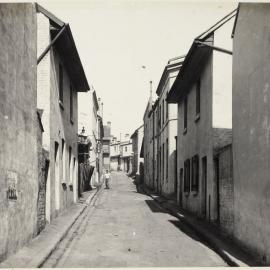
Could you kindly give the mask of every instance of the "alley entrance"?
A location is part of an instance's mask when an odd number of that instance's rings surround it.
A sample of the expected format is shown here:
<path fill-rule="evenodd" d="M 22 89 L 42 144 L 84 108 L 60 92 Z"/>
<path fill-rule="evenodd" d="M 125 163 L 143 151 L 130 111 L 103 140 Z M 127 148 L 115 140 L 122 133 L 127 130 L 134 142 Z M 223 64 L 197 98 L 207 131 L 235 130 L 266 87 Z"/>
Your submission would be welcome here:
<path fill-rule="evenodd" d="M 226 266 L 225 262 L 212 250 L 201 242 L 199 238 L 192 230 L 188 228 L 177 219 L 169 214 L 148 196 L 137 191 L 132 179 L 128 177 L 122 172 L 112 173 L 112 178 L 111 189 L 107 190 L 103 187 L 96 199 L 94 205 L 88 207 L 87 211 L 84 218 L 80 220 L 80 224 L 67 235 L 67 239 L 63 241 L 43 266 L 44 267 L 169 267 L 192 266 Z"/>

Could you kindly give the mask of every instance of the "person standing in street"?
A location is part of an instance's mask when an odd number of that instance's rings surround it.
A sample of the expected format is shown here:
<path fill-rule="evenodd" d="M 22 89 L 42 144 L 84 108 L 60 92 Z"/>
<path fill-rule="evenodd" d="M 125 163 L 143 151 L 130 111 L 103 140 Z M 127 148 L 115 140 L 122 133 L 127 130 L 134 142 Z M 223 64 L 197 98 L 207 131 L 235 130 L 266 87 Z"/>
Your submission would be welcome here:
<path fill-rule="evenodd" d="M 110 189 L 110 184 L 109 186 L 110 182 L 109 184 L 110 180 L 110 174 L 108 170 L 106 170 L 105 177 L 105 187 L 106 189 Z"/>

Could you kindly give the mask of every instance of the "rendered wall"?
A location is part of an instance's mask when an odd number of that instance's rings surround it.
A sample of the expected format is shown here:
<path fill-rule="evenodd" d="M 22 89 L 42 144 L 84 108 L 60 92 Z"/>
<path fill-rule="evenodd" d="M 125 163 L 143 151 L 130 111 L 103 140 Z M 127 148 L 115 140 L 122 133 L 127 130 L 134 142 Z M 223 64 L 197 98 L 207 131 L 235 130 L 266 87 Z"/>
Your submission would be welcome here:
<path fill-rule="evenodd" d="M 242 4 L 241 2 L 234 38 L 233 48 L 234 52 L 233 67 L 233 135 L 234 185 L 234 233 L 236 238 L 244 245 L 260 256 L 261 261 L 270 263 L 270 242 L 269 238 L 270 232 L 270 183 L 269 179 L 270 171 L 270 141 L 269 137 L 270 123 L 270 93 L 269 89 L 270 85 L 270 33 L 269 29 L 270 21 L 270 4 Z"/>
<path fill-rule="evenodd" d="M 37 50 L 36 35 L 37 28 L 35 8 L 33 4 L 11 4 L 0 4 L 0 31 L 1 37 L 0 42 L 1 46 L 0 57 L 0 128 L 1 132 L 0 139 L 0 182 L 1 186 L 0 193 L 0 262 L 29 241 L 32 237 L 36 235 L 37 225 L 37 202 L 38 190 L 37 137 L 38 121 L 36 109 L 37 98 L 36 71 Z M 13 186 L 16 189 L 17 199 L 13 200 L 7 198 L 7 190 Z"/>
<path fill-rule="evenodd" d="M 187 132 L 184 135 L 184 106 L 182 101 L 178 106 L 178 139 L 177 143 L 178 161 L 178 196 L 181 192 L 182 202 L 182 207 L 198 215 L 202 215 L 203 211 L 204 194 L 202 186 L 202 158 L 206 156 L 207 158 L 207 218 L 209 218 L 209 214 L 212 221 L 216 218 L 216 206 L 215 195 L 216 191 L 214 183 L 213 153 L 212 134 L 212 57 L 209 57 L 201 72 L 201 95 L 200 118 L 197 122 L 195 121 L 196 115 L 196 85 L 194 84 L 190 86 L 190 90 L 188 96 Z M 180 169 L 184 169 L 184 162 L 186 159 L 190 159 L 195 155 L 199 155 L 199 190 L 197 194 L 195 192 L 191 191 L 187 193 L 184 192 L 184 177 L 180 183 Z"/>

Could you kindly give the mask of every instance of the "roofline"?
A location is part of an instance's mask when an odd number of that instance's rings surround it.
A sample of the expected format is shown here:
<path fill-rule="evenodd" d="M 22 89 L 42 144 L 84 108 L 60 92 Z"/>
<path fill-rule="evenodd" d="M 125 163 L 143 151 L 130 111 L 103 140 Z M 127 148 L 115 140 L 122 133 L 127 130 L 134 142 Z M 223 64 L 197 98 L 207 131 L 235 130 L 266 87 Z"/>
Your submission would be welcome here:
<path fill-rule="evenodd" d="M 181 69 L 176 78 L 168 94 L 168 95 L 167 99 L 168 103 L 178 103 L 170 101 L 170 97 L 172 92 L 175 91 L 176 85 L 177 85 L 180 78 L 186 68 L 186 67 L 189 63 L 189 61 L 191 57 L 195 51 L 199 46 L 198 43 L 195 42 L 200 41 L 204 41 L 214 34 L 215 31 L 217 30 L 226 23 L 233 18 L 237 14 L 232 15 L 233 13 L 237 11 L 237 9 L 235 9 L 224 17 L 211 27 L 200 35 L 194 39 L 192 44 L 182 64 Z"/>
<path fill-rule="evenodd" d="M 236 14 L 234 23 L 232 31 L 231 38 L 234 38 L 235 31 L 237 22 L 238 21 L 238 17 L 240 6 L 241 3 L 238 3 L 237 11 Z"/>
<path fill-rule="evenodd" d="M 84 90 L 78 91 L 76 92 L 86 92 L 91 89 L 90 88 L 85 74 L 85 73 L 80 57 L 74 40 L 71 29 L 70 30 L 70 26 L 71 25 L 67 24 L 67 31 L 66 31 L 71 41 L 74 46 L 75 50 L 75 54 L 78 59 L 79 63 L 81 67 L 81 71 L 83 78 L 84 76 L 83 80 L 84 78 L 86 88 Z"/>
<path fill-rule="evenodd" d="M 96 94 L 96 92 L 94 89 L 93 94 L 94 98 L 94 102 L 96 106 L 97 110 L 99 110 L 99 106 Z"/>
<path fill-rule="evenodd" d="M 73 51 L 77 68 L 78 70 L 79 68 L 78 74 L 80 74 L 80 79 L 81 83 L 80 86 L 78 84 L 76 88 L 82 86 L 80 87 L 83 89 L 76 89 L 77 92 L 86 92 L 90 89 L 84 70 L 78 51 L 72 34 L 70 26 L 62 21 L 50 12 L 37 3 L 35 3 L 36 11 L 41 13 L 55 24 L 60 28 L 59 30 L 65 27 L 65 31 L 63 31 L 62 36 L 66 35 L 71 45 L 71 50 Z M 60 51 L 61 51 L 61 48 L 56 48 Z M 73 76 L 74 80 L 75 76 Z"/>
<path fill-rule="evenodd" d="M 39 4 L 36 2 L 35 1 L 36 11 L 39 12 L 40 12 L 44 14 L 47 18 L 51 20 L 55 23 L 60 27 L 62 28 L 65 24 L 65 23 L 50 12 L 44 8 Z"/>
<path fill-rule="evenodd" d="M 195 40 L 197 39 L 201 40 L 202 38 L 203 40 L 205 39 L 210 35 L 220 28 L 224 24 L 231 19 L 236 15 L 237 9 L 235 9 L 232 11 L 217 22 L 205 31 L 195 38 Z"/>
<path fill-rule="evenodd" d="M 165 78 L 168 74 L 170 69 L 177 69 L 179 66 L 179 70 L 185 58 L 185 56 L 179 56 L 181 57 L 176 57 L 169 60 L 167 65 L 166 65 L 164 69 L 158 85 L 156 92 L 157 95 L 160 96 L 162 87 L 163 86 L 165 82 Z M 183 59 L 183 61 L 173 62 L 175 63 L 171 63 L 169 62 L 177 59 Z"/>
<path fill-rule="evenodd" d="M 133 133 L 130 138 L 134 137 L 137 132 L 138 134 L 138 130 L 142 128 L 143 126 L 144 128 L 144 124 L 143 124 L 137 128 Z"/>

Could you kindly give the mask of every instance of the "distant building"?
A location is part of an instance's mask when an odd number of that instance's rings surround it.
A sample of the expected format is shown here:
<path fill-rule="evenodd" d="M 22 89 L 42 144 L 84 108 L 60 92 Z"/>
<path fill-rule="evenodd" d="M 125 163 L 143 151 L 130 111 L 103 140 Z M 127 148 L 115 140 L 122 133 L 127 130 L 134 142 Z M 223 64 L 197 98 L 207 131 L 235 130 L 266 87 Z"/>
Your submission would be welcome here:
<path fill-rule="evenodd" d="M 120 170 L 125 172 L 127 173 L 131 173 L 132 171 L 132 160 L 133 156 L 132 147 L 132 141 L 129 136 L 129 134 L 126 134 L 124 139 L 121 143 L 120 141 Z"/>
<path fill-rule="evenodd" d="M 234 235 L 237 240 L 254 254 L 256 254 L 261 262 L 270 265 L 270 228 L 269 224 L 270 220 L 270 182 L 269 178 L 270 174 L 270 143 L 269 139 L 270 93 L 269 89 L 270 83 L 270 34 L 269 30 L 270 12 L 270 3 L 240 3 L 238 9 L 233 36 L 233 60 L 232 105 L 233 116 L 232 120 L 233 126 L 233 151 L 234 199 L 233 203 L 234 215 Z"/>
<path fill-rule="evenodd" d="M 231 149 L 224 153 L 224 147 L 230 147 L 232 122 L 231 101 L 232 55 L 231 57 L 232 42 L 230 37 L 233 21 L 229 21 L 221 27 L 225 19 L 195 39 L 187 54 L 180 70 L 167 98 L 168 102 L 178 104 L 177 159 L 178 190 L 177 195 L 178 201 L 181 207 L 195 214 L 219 225 L 230 232 L 233 224 L 233 214 L 231 204 L 233 197 L 232 191 L 233 184 L 231 174 Z M 225 49 L 219 52 L 217 47 Z"/>
<path fill-rule="evenodd" d="M 140 173 L 139 169 L 140 167 L 140 163 L 144 161 L 142 160 L 144 159 L 140 158 L 140 151 L 142 146 L 143 136 L 143 125 L 141 126 L 135 130 L 131 137 L 132 143 L 132 150 L 133 154 L 132 165 L 132 175 L 136 177 L 135 178 L 138 182 L 140 179 Z"/>
<path fill-rule="evenodd" d="M 120 147 L 120 141 L 118 141 L 116 137 L 113 137 L 111 141 L 110 148 L 110 169 L 113 171 L 119 171 L 120 169 L 121 158 Z"/>
<path fill-rule="evenodd" d="M 144 169 L 144 184 L 149 187 L 153 189 L 154 189 L 155 184 L 154 177 L 154 164 L 153 157 L 154 159 L 153 150 L 154 126 L 155 120 L 153 119 L 155 115 L 152 115 L 153 100 L 152 95 L 152 82 L 150 82 L 150 95 L 145 111 L 143 119 L 144 125 L 144 140 L 143 147 Z"/>
<path fill-rule="evenodd" d="M 155 144 L 153 156 L 155 163 L 154 169 L 157 173 L 153 175 L 155 182 L 155 186 L 160 193 L 166 196 L 176 196 L 177 193 L 176 150 L 177 122 L 177 104 L 168 104 L 167 99 L 168 94 L 183 62 L 184 57 L 175 57 L 177 58 L 170 59 L 165 67 L 156 91 L 158 98 L 152 110 L 153 120 L 154 124 L 153 131 L 154 132 L 153 139 L 153 143 Z M 157 165 L 157 161 L 159 161 L 159 170 L 156 169 Z"/>
<path fill-rule="evenodd" d="M 103 161 L 104 171 L 106 170 L 110 170 L 110 153 L 111 135 L 111 122 L 107 122 L 107 125 L 104 125 L 104 137 L 102 138 L 103 154 Z"/>

